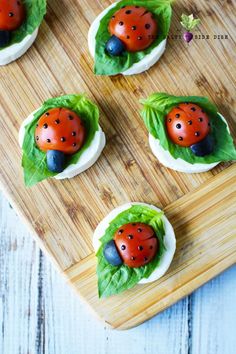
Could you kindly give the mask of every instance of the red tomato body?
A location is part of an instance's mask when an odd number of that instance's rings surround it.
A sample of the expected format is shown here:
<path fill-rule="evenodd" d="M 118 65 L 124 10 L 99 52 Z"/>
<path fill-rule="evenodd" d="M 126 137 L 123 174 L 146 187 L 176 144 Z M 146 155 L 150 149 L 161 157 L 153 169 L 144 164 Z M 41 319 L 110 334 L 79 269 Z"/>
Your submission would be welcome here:
<path fill-rule="evenodd" d="M 137 6 L 125 6 L 117 11 L 112 17 L 109 24 L 109 32 L 117 37 L 125 44 L 127 51 L 131 52 L 135 52 L 143 50 L 149 47 L 153 42 L 156 39 L 158 30 L 157 23 L 152 13 L 147 10 L 146 8 Z"/>
<path fill-rule="evenodd" d="M 172 142 L 183 147 L 188 147 L 201 141 L 209 134 L 210 130 L 210 123 L 209 118 L 202 108 L 195 104 L 189 103 L 183 103 L 174 108 L 173 108 L 166 118 L 166 126 L 168 134 Z"/>
<path fill-rule="evenodd" d="M 0 30 L 4 30 L 11 31 L 15 30 L 21 26 L 24 21 L 25 17 L 25 8 L 21 0 L 0 0 Z"/>
<path fill-rule="evenodd" d="M 35 132 L 35 137 L 36 143 L 40 150 L 44 151 L 51 150 L 56 150 L 64 152 L 66 154 L 73 154 L 79 150 L 83 144 L 85 137 L 85 129 L 82 121 L 78 115 L 74 112 L 68 109 L 64 108 L 54 108 L 47 111 L 44 115 L 40 117 Z"/>
<path fill-rule="evenodd" d="M 116 232 L 114 238 L 115 243 L 119 253 L 121 257 L 126 265 L 132 268 L 137 268 L 145 265 L 149 263 L 155 256 L 157 252 L 159 244 L 157 238 L 153 229 L 148 225 L 141 223 L 132 223 L 121 226 Z"/>

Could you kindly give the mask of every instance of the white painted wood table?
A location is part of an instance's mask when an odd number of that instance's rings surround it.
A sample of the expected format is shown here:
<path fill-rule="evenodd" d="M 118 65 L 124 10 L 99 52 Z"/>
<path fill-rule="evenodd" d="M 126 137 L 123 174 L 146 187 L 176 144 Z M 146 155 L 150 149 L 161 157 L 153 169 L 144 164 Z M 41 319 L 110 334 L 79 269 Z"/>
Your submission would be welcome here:
<path fill-rule="evenodd" d="M 35 243 L 29 233 L 5 198 L 1 194 L 0 203 L 0 303 L 0 354 L 144 354 L 236 354 L 236 265 L 204 286 L 193 294 L 139 327 L 123 332 L 108 329 L 91 314 L 87 306 L 74 294 L 72 289 L 65 283 L 63 278 L 53 269 L 50 263 L 44 256 Z"/>

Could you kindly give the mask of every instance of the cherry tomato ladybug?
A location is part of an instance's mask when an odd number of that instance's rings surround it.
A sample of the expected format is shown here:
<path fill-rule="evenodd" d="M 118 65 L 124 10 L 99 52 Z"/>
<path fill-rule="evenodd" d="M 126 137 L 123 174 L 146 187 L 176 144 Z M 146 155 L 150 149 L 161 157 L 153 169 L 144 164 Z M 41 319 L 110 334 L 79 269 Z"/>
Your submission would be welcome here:
<path fill-rule="evenodd" d="M 157 22 L 154 18 L 153 14 L 144 7 L 134 6 L 125 6 L 117 11 L 112 17 L 109 24 L 109 32 L 114 35 L 118 38 L 125 44 L 127 51 L 132 52 L 142 51 L 150 46 L 156 38 L 158 30 Z"/>
<path fill-rule="evenodd" d="M 21 0 L 0 0 L 0 30 L 12 31 L 15 30 L 21 26 L 25 18 L 25 8 Z"/>
<path fill-rule="evenodd" d="M 209 118 L 202 108 L 195 104 L 189 103 L 180 104 L 169 112 L 166 118 L 166 126 L 168 134 L 172 142 L 183 147 L 188 147 L 201 141 L 206 138 L 210 131 L 210 122 Z"/>
<path fill-rule="evenodd" d="M 121 226 L 116 232 L 114 238 L 115 243 L 120 256 L 126 265 L 133 268 L 137 268 L 145 265 L 152 261 L 156 254 L 159 246 L 158 240 L 153 229 L 148 225 L 141 223 L 131 223 Z"/>
<path fill-rule="evenodd" d="M 35 138 L 37 146 L 43 151 L 54 150 L 60 151 L 66 154 L 73 154 L 79 150 L 83 144 L 85 137 L 85 129 L 82 121 L 78 115 L 74 112 L 68 109 L 64 108 L 53 108 L 44 113 L 40 118 L 36 127 L 35 134 Z"/>

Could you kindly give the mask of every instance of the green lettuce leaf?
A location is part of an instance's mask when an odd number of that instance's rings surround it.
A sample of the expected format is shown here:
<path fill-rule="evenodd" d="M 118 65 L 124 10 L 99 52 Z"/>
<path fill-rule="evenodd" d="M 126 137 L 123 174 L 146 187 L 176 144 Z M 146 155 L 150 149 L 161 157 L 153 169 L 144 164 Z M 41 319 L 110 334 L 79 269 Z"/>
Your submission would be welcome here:
<path fill-rule="evenodd" d="M 46 13 L 46 0 L 24 0 L 23 2 L 25 6 L 26 10 L 26 18 L 23 24 L 16 30 L 11 32 L 11 40 L 9 44 L 7 46 L 0 49 L 1 50 L 14 44 L 17 43 L 21 42 L 26 36 L 32 34 L 35 30 L 38 26 L 39 27 L 42 21 L 44 16 Z"/>
<path fill-rule="evenodd" d="M 94 72 L 98 75 L 113 75 L 118 74 L 130 68 L 134 64 L 138 62 L 148 54 L 166 38 L 169 31 L 171 20 L 172 10 L 170 4 L 173 0 L 126 0 L 122 0 L 102 18 L 96 37 L 95 63 Z M 127 6 L 132 5 L 143 6 L 153 13 L 157 21 L 159 30 L 157 39 L 153 42 L 151 46 L 145 50 L 134 53 L 128 52 L 124 52 L 122 56 L 113 57 L 106 53 L 105 48 L 106 43 L 111 36 L 108 30 L 109 22 L 113 14 L 123 6 Z"/>
<path fill-rule="evenodd" d="M 68 157 L 66 161 L 65 168 L 70 165 L 77 163 L 81 155 L 90 145 L 95 135 L 99 128 L 98 122 L 99 120 L 99 111 L 97 106 L 90 101 L 83 95 L 65 95 L 47 100 L 38 111 L 34 114 L 34 118 L 32 122 L 26 126 L 23 147 L 22 166 L 24 170 L 24 175 L 25 185 L 29 187 L 47 178 L 55 176 L 56 174 L 49 171 L 47 167 L 46 158 L 46 153 L 41 151 L 36 145 L 34 135 L 37 123 L 40 117 L 48 110 L 52 108 L 59 107 L 67 108 L 78 114 L 83 121 L 86 131 L 86 139 L 84 144 L 78 152 Z"/>
<path fill-rule="evenodd" d="M 148 278 L 151 274 L 158 266 L 160 260 L 165 250 L 164 241 L 165 232 L 164 228 L 164 224 L 162 220 L 163 212 L 158 212 L 146 206 L 138 205 L 134 205 L 130 208 L 122 212 L 112 221 L 101 239 L 101 246 L 96 255 L 98 259 L 97 271 L 98 281 L 98 289 L 99 297 L 106 297 L 123 292 L 124 291 L 131 288 L 139 282 L 143 278 Z M 117 266 L 113 266 L 107 262 L 103 254 L 103 246 L 109 241 L 113 239 L 114 234 L 118 228 L 125 224 L 134 222 L 141 222 L 150 225 L 155 230 L 160 246 L 158 252 L 153 260 L 145 266 L 138 268 L 131 268 L 125 265 Z"/>
<path fill-rule="evenodd" d="M 154 138 L 159 139 L 161 146 L 171 154 L 175 159 L 180 158 L 192 164 L 198 163 L 207 164 L 223 161 L 236 160 L 236 152 L 233 140 L 227 128 L 227 125 L 217 111 L 217 107 L 205 97 L 191 96 L 173 96 L 166 93 L 154 93 L 149 98 L 141 100 L 141 102 L 144 106 L 141 115 L 149 132 Z M 215 145 L 213 153 L 203 157 L 199 157 L 193 154 L 190 148 L 186 147 L 182 147 L 172 143 L 167 134 L 165 123 L 166 116 L 174 106 L 184 102 L 188 102 L 197 104 L 207 113 L 211 121 L 211 133 L 215 141 Z"/>

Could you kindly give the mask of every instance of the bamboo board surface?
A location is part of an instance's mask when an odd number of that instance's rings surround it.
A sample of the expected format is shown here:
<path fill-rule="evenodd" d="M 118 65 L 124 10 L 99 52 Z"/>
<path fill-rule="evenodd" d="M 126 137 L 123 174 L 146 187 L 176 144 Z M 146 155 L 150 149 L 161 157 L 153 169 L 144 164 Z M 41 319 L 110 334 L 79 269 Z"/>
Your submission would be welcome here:
<path fill-rule="evenodd" d="M 36 245 L 27 229 L 5 198 L 0 194 L 0 301 L 1 305 L 0 318 L 0 350 L 1 354 L 22 354 L 31 353 L 44 354 L 48 353 L 53 354 L 63 353 L 76 354 L 102 354 L 106 353 L 121 354 L 167 354 L 200 354 L 235 354 L 235 347 L 236 343 L 235 330 L 236 307 L 231 305 L 236 301 L 236 266 L 232 267 L 165 311 L 139 326 L 128 331 L 114 331 L 100 321 L 97 321 L 71 287 L 65 285 L 63 277 L 54 269 L 48 257 L 44 256 Z"/>
<path fill-rule="evenodd" d="M 199 1 L 194 6 L 183 1 L 176 1 L 168 48 L 158 64 L 146 73 L 133 77 L 95 77 L 92 72 L 93 62 L 87 49 L 87 33 L 91 22 L 111 1 L 71 1 L 48 0 L 48 14 L 40 29 L 37 41 L 27 54 L 18 61 L 0 69 L 1 115 L 0 163 L 2 188 L 19 213 L 27 223 L 43 249 L 78 292 L 92 307 L 97 314 L 113 327 L 128 328 L 144 321 L 190 292 L 235 262 L 236 241 L 235 236 L 235 176 L 236 168 L 228 163 L 220 165 L 208 173 L 192 175 L 181 174 L 162 167 L 152 155 L 148 145 L 147 132 L 139 115 L 140 106 L 138 100 L 156 91 L 165 91 L 175 94 L 206 95 L 214 101 L 228 121 L 232 134 L 236 138 L 235 112 L 235 43 L 232 38 L 234 26 L 233 4 L 229 1 Z M 24 187 L 20 163 L 21 152 L 17 142 L 18 130 L 22 121 L 46 99 L 52 96 L 83 91 L 100 106 L 101 112 L 101 125 L 107 136 L 107 145 L 98 162 L 86 172 L 68 181 L 46 181 L 30 189 Z M 177 236 L 177 252 L 169 273 L 158 282 L 136 288 L 121 295 L 102 301 L 97 298 L 95 267 L 95 258 L 92 246 L 92 233 L 99 221 L 113 208 L 128 201 L 141 201 L 162 207 L 174 226 Z M 199 33 L 211 35 L 209 40 L 196 40 L 189 46 L 170 37 L 180 31 L 178 20 L 182 12 L 192 12 L 203 20 Z M 215 34 L 227 34 L 229 39 L 214 39 Z"/>
<path fill-rule="evenodd" d="M 48 353 L 53 354 L 63 353 L 76 354 L 102 354 L 106 353 L 121 354 L 167 354 L 200 354 L 235 354 L 235 347 L 236 343 L 235 330 L 236 307 L 231 305 L 236 301 L 236 266 L 232 267 L 165 311 L 139 326 L 128 331 L 114 331 L 102 322 L 95 319 L 88 310 L 84 303 L 70 287 L 65 285 L 63 277 L 54 269 L 48 257 L 44 256 L 36 245 L 27 229 L 5 198 L 0 194 L 0 301 L 1 305 L 0 318 L 0 350 L 1 354 L 22 354 L 31 353 L 44 354 Z"/>

